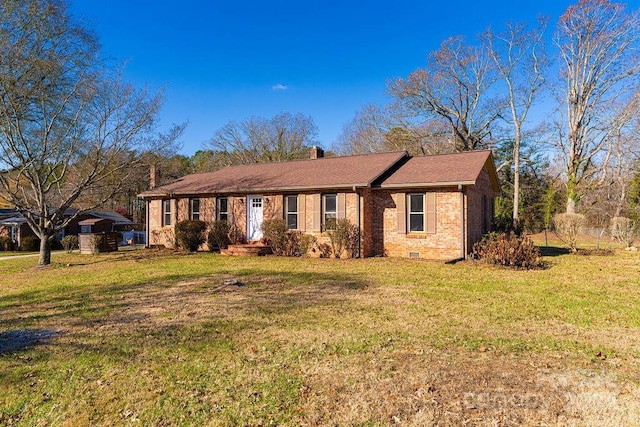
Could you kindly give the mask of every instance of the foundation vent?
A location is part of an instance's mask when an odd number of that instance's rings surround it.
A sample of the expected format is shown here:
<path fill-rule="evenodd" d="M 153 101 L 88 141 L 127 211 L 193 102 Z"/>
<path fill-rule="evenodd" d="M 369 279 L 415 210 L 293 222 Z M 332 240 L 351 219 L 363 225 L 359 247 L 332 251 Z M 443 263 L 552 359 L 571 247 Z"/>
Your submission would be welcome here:
<path fill-rule="evenodd" d="M 410 257 L 408 258 L 420 258 L 420 253 L 418 252 L 409 252 L 408 256 Z"/>

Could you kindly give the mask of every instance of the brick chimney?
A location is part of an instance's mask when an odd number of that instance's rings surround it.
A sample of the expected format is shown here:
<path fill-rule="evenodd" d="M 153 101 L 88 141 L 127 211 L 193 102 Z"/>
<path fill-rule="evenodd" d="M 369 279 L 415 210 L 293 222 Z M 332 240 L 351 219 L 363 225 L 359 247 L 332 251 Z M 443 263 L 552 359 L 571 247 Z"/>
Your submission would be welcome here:
<path fill-rule="evenodd" d="M 149 188 L 149 189 L 153 189 L 156 187 L 159 180 L 159 172 L 156 165 L 152 164 L 150 167 Z"/>
<path fill-rule="evenodd" d="M 311 147 L 310 155 L 310 159 L 316 159 L 323 158 L 324 156 L 324 150 L 321 148 L 317 146 L 312 146 L 314 147 Z"/>

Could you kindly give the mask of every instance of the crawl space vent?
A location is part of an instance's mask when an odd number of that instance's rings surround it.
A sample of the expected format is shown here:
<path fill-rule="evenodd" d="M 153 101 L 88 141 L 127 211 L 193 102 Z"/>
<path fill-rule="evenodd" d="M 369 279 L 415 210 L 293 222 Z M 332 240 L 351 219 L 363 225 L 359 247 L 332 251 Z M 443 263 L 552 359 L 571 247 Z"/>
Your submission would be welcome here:
<path fill-rule="evenodd" d="M 409 252 L 409 258 L 420 258 L 420 253 L 418 252 Z"/>

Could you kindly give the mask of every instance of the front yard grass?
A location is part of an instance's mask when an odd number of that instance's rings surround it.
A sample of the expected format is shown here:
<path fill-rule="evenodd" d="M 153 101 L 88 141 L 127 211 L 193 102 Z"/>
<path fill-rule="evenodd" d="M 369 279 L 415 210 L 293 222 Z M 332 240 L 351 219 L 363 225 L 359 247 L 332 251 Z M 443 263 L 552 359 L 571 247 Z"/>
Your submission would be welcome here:
<path fill-rule="evenodd" d="M 463 263 L 451 265 L 428 261 L 381 258 L 354 260 L 225 257 L 210 253 L 187 254 L 145 250 L 92 256 L 54 254 L 52 267 L 36 270 L 33 258 L 3 260 L 0 269 L 0 425 L 283 425 L 640 425 L 640 259 L 637 253 L 618 251 L 612 256 L 566 255 L 545 258 L 548 269 L 532 271 L 509 271 Z M 243 286 L 223 284 L 229 278 L 236 278 Z"/>

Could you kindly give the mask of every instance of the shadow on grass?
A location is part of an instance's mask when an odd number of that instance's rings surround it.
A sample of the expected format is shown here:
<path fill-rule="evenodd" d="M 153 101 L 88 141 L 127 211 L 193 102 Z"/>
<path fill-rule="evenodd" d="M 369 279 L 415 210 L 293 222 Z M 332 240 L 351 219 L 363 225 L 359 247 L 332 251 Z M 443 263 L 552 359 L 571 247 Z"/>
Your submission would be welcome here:
<path fill-rule="evenodd" d="M 542 256 L 550 257 L 554 257 L 563 255 L 567 255 L 571 253 L 570 249 L 562 247 L 546 246 L 540 246 L 540 252 Z"/>
<path fill-rule="evenodd" d="M 366 290 L 369 284 L 352 274 L 309 272 L 277 272 L 267 267 L 255 269 L 243 268 L 211 274 L 181 274 L 169 275 L 157 280 L 127 285 L 119 284 L 58 288 L 55 295 L 33 291 L 1 298 L 0 322 L 13 330 L 0 335 L 0 354 L 12 352 L 44 342 L 62 332 L 46 329 L 34 329 L 39 326 L 66 324 L 65 345 L 97 352 L 118 352 L 113 346 L 116 341 L 136 349 L 129 341 L 135 337 L 165 342 L 171 335 L 203 342 L 216 341 L 215 337 L 192 335 L 193 331 L 203 327 L 210 333 L 213 324 L 218 329 L 238 332 L 249 330 L 260 332 L 282 316 L 288 318 L 308 308 L 316 306 L 323 307 L 339 304 Z M 231 277 L 237 280 L 237 284 L 224 285 Z"/>
<path fill-rule="evenodd" d="M 615 254 L 614 250 L 607 248 L 579 248 L 573 253 L 569 248 L 548 246 L 540 246 L 540 252 L 542 256 L 552 257 L 572 254 L 572 255 L 595 256 L 611 256 Z"/>
<path fill-rule="evenodd" d="M 43 329 L 16 329 L 0 333 L 0 355 L 7 353 L 15 352 L 35 345 L 47 343 L 53 338 L 61 334 L 63 332 L 57 330 Z"/>

